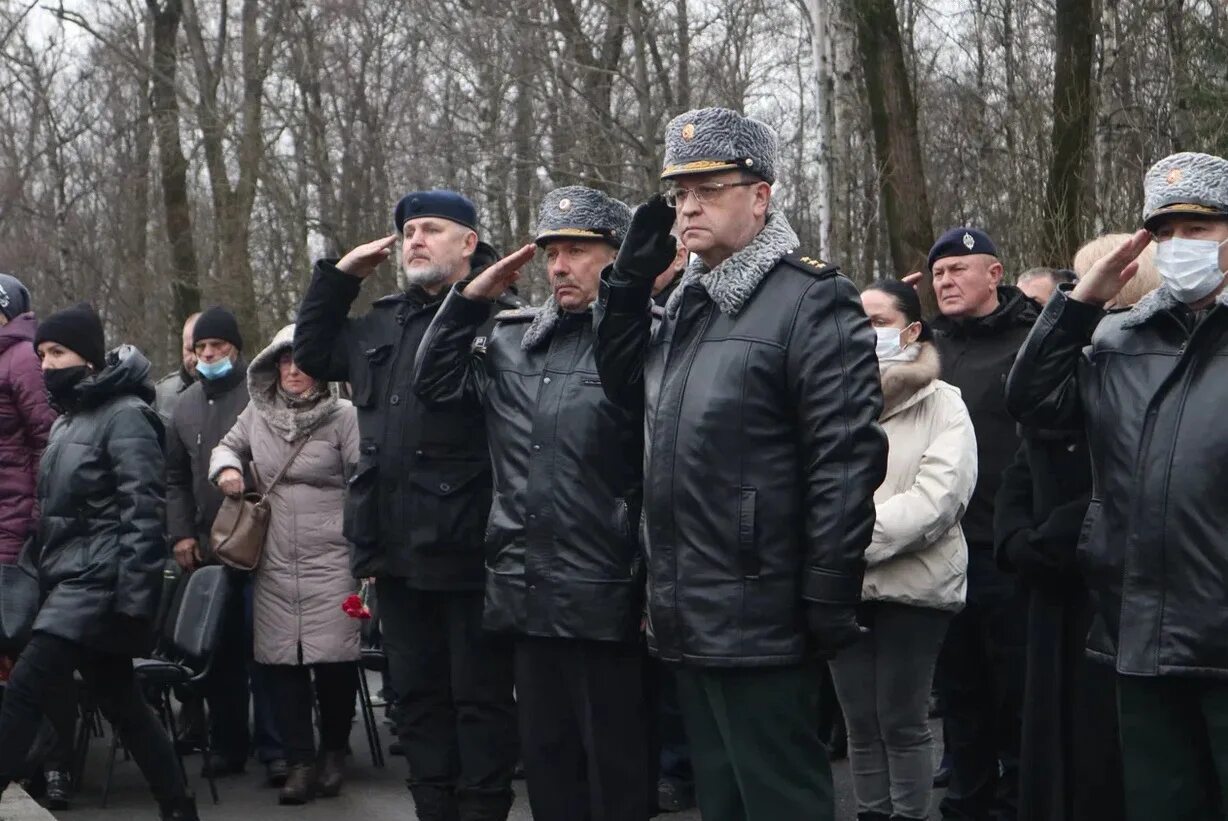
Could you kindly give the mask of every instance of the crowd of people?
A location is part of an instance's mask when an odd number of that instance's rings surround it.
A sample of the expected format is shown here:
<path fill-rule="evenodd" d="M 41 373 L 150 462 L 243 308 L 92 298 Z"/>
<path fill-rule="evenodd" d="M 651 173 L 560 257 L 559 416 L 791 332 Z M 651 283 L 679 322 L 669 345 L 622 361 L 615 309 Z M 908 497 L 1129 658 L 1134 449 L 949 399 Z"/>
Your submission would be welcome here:
<path fill-rule="evenodd" d="M 296 805 L 342 792 L 364 640 L 344 602 L 362 587 L 374 594 L 388 699 L 419 820 L 506 821 L 520 764 L 536 821 L 638 821 L 695 803 L 706 821 L 834 819 L 834 791 L 821 702 L 829 675 L 843 717 L 859 820 L 925 820 L 940 784 L 944 820 L 1220 819 L 1228 807 L 1228 556 L 1217 540 L 1228 528 L 1216 502 L 1227 442 L 1216 419 L 1228 385 L 1217 381 L 1228 343 L 1228 159 L 1186 152 L 1163 159 L 1147 173 L 1141 230 L 1093 239 L 1065 268 L 1030 268 L 1011 278 L 991 236 L 965 225 L 936 238 L 924 272 L 856 289 L 836 266 L 807 255 L 774 197 L 778 140 L 769 126 L 726 109 L 689 110 L 667 125 L 662 190 L 635 209 L 595 188 L 567 185 L 542 198 L 533 240 L 503 257 L 481 239 L 476 207 L 457 191 L 414 191 L 395 204 L 393 233 L 316 264 L 296 318 L 249 361 L 235 315 L 217 306 L 185 320 L 181 368 L 154 385 L 146 357 L 126 344 L 107 351 L 102 320 L 84 303 L 35 320 L 30 294 L 17 278 L 0 274 L 0 559 L 37 577 L 41 594 L 30 638 L 12 652 L 0 715 L 0 787 L 29 776 L 36 737 L 51 738 L 39 759 L 49 805 L 68 804 L 77 672 L 148 781 L 165 820 L 199 818 L 173 743 L 134 677 L 132 660 L 151 651 L 168 566 L 185 576 L 226 558 L 215 548 L 219 511 L 252 493 L 264 494 L 269 523 L 255 570 L 227 566 L 227 604 L 202 699 L 181 691 L 175 737 L 209 751 L 201 773 L 216 778 L 241 772 L 256 758 L 281 804 Z M 351 312 L 369 275 L 394 255 L 402 289 Z M 521 270 L 540 256 L 552 295 L 532 308 L 516 296 Z M 918 286 L 930 275 L 937 314 L 927 318 Z M 930 724 L 942 716 L 942 762 Z"/>

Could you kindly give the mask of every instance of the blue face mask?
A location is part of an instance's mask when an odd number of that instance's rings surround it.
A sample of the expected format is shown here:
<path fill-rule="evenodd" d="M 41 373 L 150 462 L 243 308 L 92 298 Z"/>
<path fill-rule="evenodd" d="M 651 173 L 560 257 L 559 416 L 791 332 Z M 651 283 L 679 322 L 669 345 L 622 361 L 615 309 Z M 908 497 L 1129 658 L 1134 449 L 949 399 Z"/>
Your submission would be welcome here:
<path fill-rule="evenodd" d="M 202 361 L 198 361 L 196 369 L 199 374 L 203 379 L 212 380 L 222 378 L 231 372 L 233 368 L 233 361 L 228 357 L 213 363 L 206 363 Z"/>

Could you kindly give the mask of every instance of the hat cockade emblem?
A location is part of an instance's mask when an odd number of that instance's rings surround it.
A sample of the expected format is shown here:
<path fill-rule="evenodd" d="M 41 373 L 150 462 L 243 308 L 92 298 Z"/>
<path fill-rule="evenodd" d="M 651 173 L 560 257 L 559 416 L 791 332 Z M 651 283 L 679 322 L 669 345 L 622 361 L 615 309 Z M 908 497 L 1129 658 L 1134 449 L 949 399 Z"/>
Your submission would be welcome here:
<path fill-rule="evenodd" d="M 1182 168 L 1173 168 L 1167 175 L 1166 180 L 1169 185 L 1174 185 L 1181 181 L 1184 175 Z"/>
<path fill-rule="evenodd" d="M 559 201 L 558 206 L 559 211 L 568 211 L 571 207 L 572 204 L 570 198 L 564 198 Z"/>
<path fill-rule="evenodd" d="M 962 241 L 963 245 L 970 251 L 974 248 L 975 244 L 975 240 L 970 233 L 966 232 L 963 236 Z"/>
<path fill-rule="evenodd" d="M 694 123 L 686 123 L 681 130 L 681 137 L 685 140 L 691 140 L 694 138 L 696 129 Z"/>

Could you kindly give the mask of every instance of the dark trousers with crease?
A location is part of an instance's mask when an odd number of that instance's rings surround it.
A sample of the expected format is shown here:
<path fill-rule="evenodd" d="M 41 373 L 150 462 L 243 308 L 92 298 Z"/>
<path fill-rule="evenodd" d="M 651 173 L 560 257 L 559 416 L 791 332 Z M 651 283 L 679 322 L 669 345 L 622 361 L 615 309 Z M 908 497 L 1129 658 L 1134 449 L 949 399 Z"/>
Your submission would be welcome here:
<path fill-rule="evenodd" d="M 273 704 L 277 727 L 284 743 L 287 763 L 293 765 L 312 764 L 317 756 L 313 728 L 313 706 L 318 707 L 320 742 L 320 752 L 343 752 L 346 748 L 354 716 L 358 684 L 358 664 L 353 662 L 306 665 L 261 665 Z"/>
<path fill-rule="evenodd" d="M 383 578 L 376 581 L 384 648 L 397 701 L 397 731 L 403 745 L 410 771 L 410 785 L 419 817 L 425 821 L 506 817 L 512 798 L 511 782 L 519 754 L 513 683 L 512 643 L 507 638 L 489 635 L 482 630 L 483 592 L 429 591 L 413 589 L 400 579 Z"/>
<path fill-rule="evenodd" d="M 818 664 L 807 663 L 795 666 L 774 668 L 701 668 L 681 666 L 675 668 L 679 699 L 691 745 L 698 805 L 704 821 L 835 821 L 834 790 L 828 754 L 816 728 L 819 686 Z"/>
<path fill-rule="evenodd" d="M 518 639 L 516 649 L 516 687 L 520 718 L 521 740 L 530 804 L 535 821 L 646 821 L 654 811 L 650 801 L 655 762 L 650 761 L 651 745 L 647 736 L 648 710 L 644 689 L 644 651 L 639 641 L 627 643 L 527 637 Z"/>

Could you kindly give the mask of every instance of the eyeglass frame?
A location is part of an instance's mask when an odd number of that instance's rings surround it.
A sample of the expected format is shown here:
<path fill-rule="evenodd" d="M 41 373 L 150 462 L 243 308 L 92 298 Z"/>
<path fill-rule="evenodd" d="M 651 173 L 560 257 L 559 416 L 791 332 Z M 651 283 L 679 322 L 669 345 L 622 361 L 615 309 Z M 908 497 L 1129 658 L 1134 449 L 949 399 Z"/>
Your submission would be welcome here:
<path fill-rule="evenodd" d="M 754 186 L 766 182 L 763 180 L 744 180 L 736 182 L 708 182 L 697 185 L 693 188 L 686 188 L 679 186 L 674 186 L 662 192 L 666 202 L 671 208 L 677 209 L 680 204 L 685 204 L 687 197 L 695 196 L 697 203 L 701 205 L 710 204 L 713 200 L 709 198 L 718 196 L 727 190 L 733 188 Z M 682 197 L 677 196 L 682 192 Z"/>

